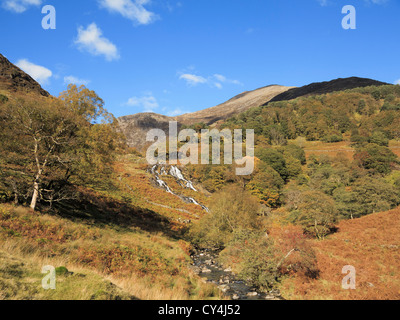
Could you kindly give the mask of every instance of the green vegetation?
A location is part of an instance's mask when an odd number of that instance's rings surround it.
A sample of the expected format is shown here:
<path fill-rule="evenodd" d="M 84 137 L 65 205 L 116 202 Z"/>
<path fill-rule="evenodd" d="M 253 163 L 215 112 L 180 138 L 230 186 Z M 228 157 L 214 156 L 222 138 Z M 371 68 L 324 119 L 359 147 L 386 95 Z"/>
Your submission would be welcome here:
<path fill-rule="evenodd" d="M 159 207 L 144 198 L 149 196 L 152 201 L 165 193 L 153 187 L 137 154 L 127 155 L 122 136 L 118 133 L 116 119 L 104 109 L 103 102 L 94 91 L 72 85 L 58 98 L 40 98 L 33 96 L 15 97 L 0 107 L 0 202 L 8 204 L 0 204 L 0 243 L 6 260 L 26 261 L 26 264 L 12 265 L 0 271 L 0 288 L 5 287 L 2 299 L 167 299 L 203 299 L 222 298 L 216 287 L 204 283 L 190 269 L 190 245 L 181 239 L 182 226 L 172 219 L 174 209 L 185 206 L 178 197 L 173 198 L 176 203 L 168 203 L 170 210 Z M 56 266 L 58 290 L 44 292 L 41 288 L 41 268 L 46 265 Z"/>
<path fill-rule="evenodd" d="M 253 197 L 244 190 L 236 186 L 230 186 L 216 193 L 211 200 L 211 213 L 203 218 L 199 223 L 193 225 L 189 233 L 189 237 L 198 247 L 223 249 L 220 260 L 226 265 L 230 265 L 241 278 L 262 289 L 271 289 L 284 276 L 293 272 L 304 272 L 312 278 L 317 273 L 314 254 L 312 250 L 307 244 L 306 240 L 301 230 L 290 227 L 282 229 L 277 232 L 276 228 L 267 225 L 269 220 L 258 216 L 260 208 L 257 198 Z M 285 238 L 278 232 L 285 232 Z"/>
<path fill-rule="evenodd" d="M 104 109 L 104 103 L 96 93 L 84 87 L 71 86 L 57 98 L 0 98 L 0 203 L 0 227 L 0 290 L 3 299 L 207 299 L 222 298 L 221 294 L 214 286 L 204 283 L 189 269 L 191 246 L 221 250 L 220 261 L 231 268 L 243 279 L 262 289 L 269 289 L 292 277 L 301 278 L 303 282 L 314 281 L 322 270 L 312 243 L 327 241 L 343 221 L 362 217 L 373 213 L 392 209 L 400 204 L 400 163 L 398 157 L 400 90 L 399 86 L 371 87 L 275 103 L 252 109 L 227 121 L 221 126 L 232 129 L 254 128 L 256 133 L 255 170 L 250 176 L 235 176 L 235 165 L 202 165 L 185 167 L 185 171 L 203 192 L 183 190 L 182 195 L 195 198 L 211 209 L 209 214 L 193 204 L 184 203 L 177 197 L 154 187 L 146 170 L 147 166 L 139 153 L 125 148 L 114 117 Z M 39 281 L 43 277 L 39 269 L 44 265 L 56 266 L 60 290 L 42 292 Z M 164 177 L 174 191 L 182 188 L 172 177 Z M 189 127 L 197 131 L 207 128 L 203 123 Z M 336 152 L 337 145 L 347 153 Z"/>
<path fill-rule="evenodd" d="M 359 218 L 369 214 L 393 209 L 400 204 L 400 162 L 391 145 L 400 138 L 400 114 L 395 111 L 400 104 L 400 86 L 384 86 L 363 88 L 317 96 L 299 98 L 292 101 L 275 102 L 262 107 L 252 109 L 225 122 L 222 128 L 239 129 L 254 128 L 256 135 L 256 168 L 251 176 L 238 178 L 232 174 L 233 166 L 199 166 L 190 170 L 192 176 L 214 194 L 210 201 L 212 212 L 191 228 L 192 241 L 198 246 L 222 248 L 221 261 L 232 266 L 241 277 L 262 288 L 270 288 L 283 280 L 287 275 L 302 274 L 302 280 L 318 277 L 319 269 L 316 264 L 316 257 L 310 246 L 311 238 L 322 240 L 336 232 L 338 223 L 342 220 Z M 257 209 L 249 204 L 255 201 L 245 192 L 250 192 L 265 209 Z M 335 152 L 334 144 L 344 146 L 347 153 Z M 314 152 L 307 152 L 305 148 L 317 142 L 319 143 Z M 296 241 L 289 244 L 288 234 L 281 234 L 288 231 Z M 332 148 L 333 156 L 327 156 Z"/>
<path fill-rule="evenodd" d="M 136 298 L 128 294 L 119 288 L 95 273 L 86 270 L 75 273 L 57 273 L 56 278 L 56 290 L 45 290 L 42 286 L 42 280 L 45 275 L 40 272 L 42 267 L 37 260 L 24 257 L 16 257 L 9 253 L 0 250 L 0 300 L 132 300 Z"/>
<path fill-rule="evenodd" d="M 0 110 L 0 120 L 2 128 L 0 135 L 0 146 L 2 161 L 0 168 L 1 180 L 5 182 L 3 189 L 3 197 L 13 197 L 15 204 L 22 203 L 30 199 L 30 207 L 35 210 L 38 200 L 52 204 L 60 200 L 73 199 L 76 195 L 71 185 L 75 182 L 86 184 L 105 177 L 111 171 L 107 169 L 117 154 L 120 144 L 120 138 L 115 129 L 115 120 L 103 107 L 103 102 L 95 93 L 83 87 L 79 88 L 71 85 L 68 91 L 62 94 L 60 99 L 49 99 L 41 101 L 33 100 L 27 101 L 20 99 L 11 102 Z M 93 124 L 99 119 L 103 120 L 101 125 Z"/>
<path fill-rule="evenodd" d="M 8 101 L 8 97 L 2 94 L 0 94 L 0 105 L 6 103 Z"/>
<path fill-rule="evenodd" d="M 235 234 L 244 230 L 258 230 L 259 224 L 257 215 L 259 210 L 259 204 L 257 200 L 237 186 L 230 186 L 214 194 L 210 202 L 210 207 L 211 213 L 204 217 L 199 223 L 195 224 L 191 232 L 192 240 L 198 247 L 215 248 L 225 247 L 231 241 Z"/>

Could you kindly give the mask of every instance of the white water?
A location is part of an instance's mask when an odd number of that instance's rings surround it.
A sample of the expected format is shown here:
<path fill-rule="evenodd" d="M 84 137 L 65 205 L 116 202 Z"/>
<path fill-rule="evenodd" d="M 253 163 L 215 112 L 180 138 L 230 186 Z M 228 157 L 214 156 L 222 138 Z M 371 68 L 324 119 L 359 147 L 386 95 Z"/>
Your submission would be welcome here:
<path fill-rule="evenodd" d="M 154 165 L 150 170 L 156 181 L 159 186 L 164 189 L 169 193 L 179 197 L 184 201 L 188 201 L 196 205 L 201 207 L 205 211 L 209 212 L 208 208 L 201 204 L 193 198 L 181 196 L 173 192 L 166 182 L 161 179 L 160 176 L 167 176 L 169 175 L 175 178 L 180 185 L 188 189 L 198 192 L 191 181 L 185 178 L 182 172 L 179 168 L 175 166 L 171 166 L 169 171 L 163 166 Z"/>

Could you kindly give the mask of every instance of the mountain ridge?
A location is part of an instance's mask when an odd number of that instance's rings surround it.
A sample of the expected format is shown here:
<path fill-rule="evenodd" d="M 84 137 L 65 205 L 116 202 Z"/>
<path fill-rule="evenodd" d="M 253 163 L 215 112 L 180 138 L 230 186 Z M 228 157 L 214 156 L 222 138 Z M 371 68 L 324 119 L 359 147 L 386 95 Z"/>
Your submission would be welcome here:
<path fill-rule="evenodd" d="M 41 85 L 28 74 L 15 65 L 10 62 L 6 57 L 0 54 L 0 90 L 3 90 L 13 92 L 32 92 L 40 95 L 45 97 L 49 97 L 50 95 L 47 91 L 42 88 Z"/>
<path fill-rule="evenodd" d="M 353 76 L 353 77 L 344 78 L 340 78 L 329 81 L 319 82 L 315 82 L 301 87 L 289 89 L 289 90 L 278 95 L 263 105 L 266 105 L 271 102 L 283 101 L 296 99 L 296 98 L 305 96 L 325 94 L 340 91 L 370 86 L 374 86 L 391 85 L 387 83 L 367 78 L 362 78 Z"/>
<path fill-rule="evenodd" d="M 183 125 L 188 126 L 200 123 L 208 125 L 215 125 L 219 122 L 245 111 L 253 107 L 256 107 L 270 100 L 277 95 L 294 87 L 288 87 L 277 85 L 269 85 L 255 90 L 243 92 L 232 98 L 216 106 L 195 112 L 173 117 L 170 117 L 154 113 L 139 113 L 118 118 L 119 124 L 122 131 L 126 135 L 128 146 L 143 149 L 146 145 L 145 137 L 148 130 L 155 128 L 168 131 L 169 121 L 178 121 L 179 127 Z"/>

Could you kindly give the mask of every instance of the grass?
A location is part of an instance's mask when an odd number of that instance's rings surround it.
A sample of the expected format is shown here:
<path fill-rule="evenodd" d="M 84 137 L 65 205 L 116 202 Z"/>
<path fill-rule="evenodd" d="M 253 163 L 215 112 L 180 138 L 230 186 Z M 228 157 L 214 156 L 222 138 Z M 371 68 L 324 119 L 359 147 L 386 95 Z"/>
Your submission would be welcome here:
<path fill-rule="evenodd" d="M 135 297 L 124 292 L 119 288 L 99 275 L 93 272 L 79 268 L 74 268 L 74 272 L 69 272 L 65 274 L 56 276 L 56 290 L 45 290 L 42 286 L 42 279 L 47 275 L 41 273 L 42 266 L 47 265 L 45 261 L 34 257 L 27 258 L 26 256 L 21 256 L 10 253 L 2 249 L 0 251 L 0 300 L 99 300 L 133 300 Z"/>
<path fill-rule="evenodd" d="M 307 280 L 297 276 L 285 280 L 281 287 L 284 297 L 288 299 L 301 299 L 318 300 L 322 299 L 353 300 L 400 300 L 400 233 L 400 208 L 391 211 L 373 214 L 359 219 L 343 221 L 339 224 L 339 232 L 326 240 L 313 242 L 313 246 L 316 251 L 320 276 L 317 280 Z M 342 268 L 347 265 L 356 267 L 356 290 L 342 290 L 342 280 L 345 276 L 342 272 Z"/>
<path fill-rule="evenodd" d="M 345 141 L 334 143 L 328 143 L 320 141 L 304 141 L 303 145 L 306 155 L 307 159 L 312 155 L 320 156 L 321 155 L 327 155 L 333 157 L 337 156 L 339 154 L 343 155 L 350 160 L 353 160 L 355 149 L 351 147 L 351 141 Z M 389 142 L 389 147 L 393 153 L 400 157 L 400 141 L 393 140 Z"/>
<path fill-rule="evenodd" d="M 124 158 L 117 165 L 117 172 L 112 182 L 115 187 L 101 190 L 93 188 L 81 188 L 81 200 L 56 206 L 54 210 L 42 210 L 34 212 L 26 208 L 0 204 L 0 246 L 3 250 L 2 254 L 10 261 L 15 260 L 25 264 L 19 267 L 23 276 L 19 279 L 10 279 L 16 282 L 15 286 L 10 282 L 5 282 L 4 287 L 11 288 L 5 299 L 19 299 L 23 298 L 42 299 L 90 299 L 94 294 L 96 299 L 121 298 L 135 298 L 148 300 L 219 299 L 224 297 L 216 287 L 205 283 L 190 270 L 190 244 L 184 241 L 181 236 L 185 226 L 177 218 L 192 219 L 201 213 L 197 207 L 183 203 L 180 199 L 152 186 L 144 167 Z M 43 265 L 64 266 L 74 274 L 61 281 L 56 291 L 43 293 L 37 287 L 37 280 L 44 278 L 40 272 Z M 151 204 L 149 200 L 166 205 L 169 209 Z M 31 282 L 36 283 L 26 292 L 25 288 Z M 0 278 L 5 274 L 0 269 Z M 83 273 L 85 277 L 76 276 Z"/>

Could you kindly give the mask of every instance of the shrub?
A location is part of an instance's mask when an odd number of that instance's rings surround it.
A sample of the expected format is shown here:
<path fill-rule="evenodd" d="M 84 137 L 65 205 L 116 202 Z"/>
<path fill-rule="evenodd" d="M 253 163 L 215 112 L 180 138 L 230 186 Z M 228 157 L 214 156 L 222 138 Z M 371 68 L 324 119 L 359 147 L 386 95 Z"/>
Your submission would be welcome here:
<path fill-rule="evenodd" d="M 307 191 L 302 193 L 298 202 L 297 208 L 292 212 L 291 217 L 292 221 L 304 227 L 304 232 L 320 239 L 325 238 L 333 229 L 338 217 L 338 213 L 333 198 L 320 191 Z"/>
<path fill-rule="evenodd" d="M 0 105 L 7 102 L 8 101 L 8 97 L 4 95 L 0 94 Z"/>
<path fill-rule="evenodd" d="M 264 290 L 272 288 L 284 277 L 299 273 L 306 277 L 310 277 L 314 278 L 318 275 L 318 271 L 316 263 L 316 256 L 307 239 L 300 228 L 295 226 L 288 226 L 284 227 L 273 227 L 269 235 L 264 232 L 239 231 L 235 233 L 233 239 L 228 246 L 221 254 L 221 260 L 226 263 L 235 265 L 235 270 L 243 280 L 250 282 L 251 284 Z"/>
<path fill-rule="evenodd" d="M 233 185 L 226 188 L 212 196 L 210 203 L 210 213 L 204 217 L 190 229 L 189 236 L 194 244 L 200 247 L 211 248 L 224 248 L 232 240 L 234 233 L 244 230 L 257 230 L 260 226 L 258 218 L 258 214 L 260 206 L 258 200 L 240 187 Z"/>
<path fill-rule="evenodd" d="M 390 173 L 392 169 L 392 164 L 398 162 L 398 158 L 388 147 L 378 145 L 374 143 L 371 143 L 363 147 L 358 148 L 357 152 L 354 157 L 356 162 L 360 166 L 375 173 L 378 173 L 386 175 Z"/>

